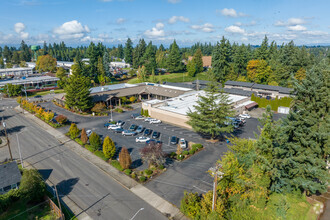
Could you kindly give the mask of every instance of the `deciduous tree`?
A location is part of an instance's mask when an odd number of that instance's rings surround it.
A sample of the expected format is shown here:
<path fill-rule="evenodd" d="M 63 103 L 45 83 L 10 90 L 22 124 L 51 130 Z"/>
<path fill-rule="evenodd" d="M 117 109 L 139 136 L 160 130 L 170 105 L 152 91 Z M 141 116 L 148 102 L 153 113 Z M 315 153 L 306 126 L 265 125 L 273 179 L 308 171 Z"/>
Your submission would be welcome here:
<path fill-rule="evenodd" d="M 71 138 L 72 139 L 76 139 L 74 138 L 78 137 L 79 134 L 79 130 L 76 124 L 74 123 L 72 123 L 69 129 L 69 134 Z"/>
<path fill-rule="evenodd" d="M 56 70 L 56 66 L 57 64 L 56 59 L 51 56 L 47 54 L 48 55 L 39 56 L 36 63 L 36 68 L 39 72 L 43 72 L 47 71 L 54 72 Z"/>
<path fill-rule="evenodd" d="M 140 150 L 140 154 L 143 161 L 143 162 L 148 163 L 148 165 L 149 167 L 153 165 L 155 166 L 159 166 L 163 164 L 165 161 L 165 154 L 162 149 L 162 144 L 157 144 L 154 142 L 150 142 L 150 143 Z"/>
<path fill-rule="evenodd" d="M 83 128 L 81 132 L 81 140 L 83 144 L 86 144 L 88 141 L 88 139 L 85 128 Z"/>
<path fill-rule="evenodd" d="M 113 141 L 109 136 L 106 136 L 105 140 L 104 138 L 103 147 L 103 151 L 104 155 L 108 158 L 112 158 L 115 155 L 116 151 L 115 143 Z"/>
<path fill-rule="evenodd" d="M 130 155 L 126 147 L 122 147 L 121 152 L 119 154 L 119 161 L 121 166 L 125 169 L 129 169 L 132 162 Z"/>

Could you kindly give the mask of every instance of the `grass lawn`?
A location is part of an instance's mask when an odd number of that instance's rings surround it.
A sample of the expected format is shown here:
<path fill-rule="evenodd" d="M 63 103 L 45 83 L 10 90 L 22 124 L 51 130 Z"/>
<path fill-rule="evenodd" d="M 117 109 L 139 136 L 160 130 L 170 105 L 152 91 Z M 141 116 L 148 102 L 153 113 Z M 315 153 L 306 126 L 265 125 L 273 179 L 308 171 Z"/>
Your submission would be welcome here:
<path fill-rule="evenodd" d="M 13 203 L 6 212 L 0 214 L 0 220 L 10 219 L 12 218 L 16 220 L 37 219 L 43 219 L 45 220 L 56 219 L 56 217 L 51 210 L 47 202 L 44 203 L 40 205 L 36 204 L 27 204 L 24 200 L 20 200 Z M 37 205 L 39 205 L 37 207 L 33 207 Z"/>
<path fill-rule="evenodd" d="M 187 71 L 186 73 L 173 73 L 166 75 L 156 75 L 156 81 L 165 82 L 188 82 L 196 80 L 210 80 L 210 77 L 208 72 L 205 72 L 199 73 L 194 77 L 188 76 L 188 75 Z M 133 84 L 142 82 L 137 78 L 133 78 L 129 80 L 128 81 L 127 83 Z"/>
<path fill-rule="evenodd" d="M 31 93 L 27 96 L 30 97 L 32 97 L 37 95 L 41 95 L 41 96 L 50 94 L 50 91 L 41 91 L 39 92 Z M 60 93 L 64 93 L 64 89 L 56 89 L 58 90 L 54 90 L 55 95 L 56 94 Z"/>

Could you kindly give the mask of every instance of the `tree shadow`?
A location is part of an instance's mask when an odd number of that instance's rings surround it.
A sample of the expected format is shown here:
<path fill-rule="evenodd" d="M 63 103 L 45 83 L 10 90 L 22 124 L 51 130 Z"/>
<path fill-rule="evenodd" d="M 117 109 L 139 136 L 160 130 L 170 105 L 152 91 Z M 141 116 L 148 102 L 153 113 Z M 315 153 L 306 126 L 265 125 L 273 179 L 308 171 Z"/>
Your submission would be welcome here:
<path fill-rule="evenodd" d="M 143 165 L 142 159 L 138 159 L 134 161 L 133 161 L 131 165 L 131 168 L 134 169 L 139 167 Z"/>
<path fill-rule="evenodd" d="M 3 120 L 1 119 L 6 120 L 12 117 L 12 115 L 4 115 L 6 116 L 2 116 L 0 119 Z M 2 111 L 2 110 L 1 109 L 1 111 Z"/>
<path fill-rule="evenodd" d="M 65 196 L 69 194 L 72 190 L 75 184 L 77 184 L 79 180 L 79 178 L 69 178 L 71 179 L 64 180 L 58 183 L 56 186 L 58 190 L 60 195 L 63 196 Z"/>
<path fill-rule="evenodd" d="M 133 150 L 133 148 L 128 148 L 128 152 L 131 153 Z"/>
<path fill-rule="evenodd" d="M 51 174 L 53 170 L 54 169 L 39 169 L 38 172 L 40 173 L 44 180 L 47 180 Z"/>
<path fill-rule="evenodd" d="M 15 132 L 19 132 L 24 128 L 26 127 L 22 125 L 18 126 L 17 126 L 7 129 L 7 133 L 10 134 L 14 133 Z"/>

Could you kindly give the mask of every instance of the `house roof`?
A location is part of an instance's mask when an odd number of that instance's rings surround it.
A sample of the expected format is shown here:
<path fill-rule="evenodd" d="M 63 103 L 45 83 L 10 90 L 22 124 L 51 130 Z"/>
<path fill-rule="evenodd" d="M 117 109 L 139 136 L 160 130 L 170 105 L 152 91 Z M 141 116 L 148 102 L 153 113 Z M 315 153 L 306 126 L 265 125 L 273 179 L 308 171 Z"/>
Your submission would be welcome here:
<path fill-rule="evenodd" d="M 257 93 L 252 91 L 242 90 L 244 89 L 232 88 L 224 88 L 224 91 L 230 94 L 232 94 L 244 96 L 250 96 L 248 97 L 252 96 L 253 92 L 256 96 Z"/>
<path fill-rule="evenodd" d="M 211 83 L 211 81 L 203 80 L 197 80 L 196 80 L 191 83 L 193 84 L 197 84 L 197 81 L 198 81 L 199 85 L 206 85 L 210 83 Z"/>
<path fill-rule="evenodd" d="M 232 81 L 229 80 L 225 82 L 225 85 L 236 86 L 246 87 L 250 88 L 255 84 L 253 83 L 248 82 Z"/>
<path fill-rule="evenodd" d="M 212 63 L 212 56 L 202 56 L 203 67 L 210 67 Z M 193 56 L 189 56 L 188 59 L 189 61 L 193 59 Z"/>
<path fill-rule="evenodd" d="M 21 174 L 18 168 L 16 161 L 15 161 L 0 165 L 0 188 L 5 188 L 3 187 L 9 186 L 16 183 L 20 182 L 21 178 Z"/>

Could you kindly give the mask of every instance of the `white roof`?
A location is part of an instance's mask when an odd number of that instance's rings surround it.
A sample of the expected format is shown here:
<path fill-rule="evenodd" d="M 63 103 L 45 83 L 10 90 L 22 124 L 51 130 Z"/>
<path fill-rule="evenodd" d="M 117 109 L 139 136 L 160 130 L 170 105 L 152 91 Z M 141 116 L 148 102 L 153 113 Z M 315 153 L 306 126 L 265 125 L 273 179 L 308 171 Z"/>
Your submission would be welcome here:
<path fill-rule="evenodd" d="M 107 86 L 94 87 L 90 89 L 90 92 L 93 93 L 98 93 L 98 92 L 114 90 L 125 88 L 138 86 L 138 84 L 133 84 L 121 83 L 121 84 L 105 85 Z"/>
<path fill-rule="evenodd" d="M 23 71 L 27 70 L 31 71 L 33 69 L 30 67 L 20 67 L 18 68 L 12 68 L 0 69 L 0 72 L 4 72 L 15 71 Z"/>
<path fill-rule="evenodd" d="M 197 103 L 199 96 L 204 96 L 207 94 L 203 91 L 193 91 L 177 97 L 165 100 L 164 101 L 164 106 L 160 106 L 156 108 L 184 115 L 186 115 L 189 110 L 193 111 L 195 110 L 194 106 L 198 104 Z M 248 98 L 244 96 L 243 96 L 228 94 L 228 98 L 231 104 L 242 100 Z"/>
<path fill-rule="evenodd" d="M 46 76 L 40 76 L 38 77 L 28 77 L 24 79 L 10 80 L 8 80 L 0 81 L 0 86 L 3 86 L 10 83 L 13 84 L 22 84 L 29 83 L 42 82 L 53 81 L 57 81 L 60 79 L 56 77 Z"/>
<path fill-rule="evenodd" d="M 247 101 L 238 105 L 235 106 L 235 108 L 237 108 L 248 105 L 252 103 L 254 103 L 254 101 L 250 101 L 252 100 L 248 101 Z"/>

